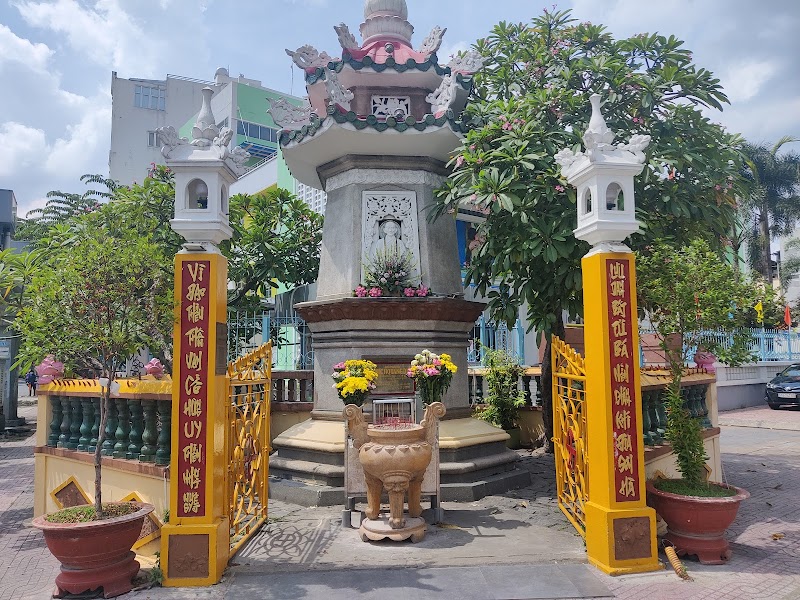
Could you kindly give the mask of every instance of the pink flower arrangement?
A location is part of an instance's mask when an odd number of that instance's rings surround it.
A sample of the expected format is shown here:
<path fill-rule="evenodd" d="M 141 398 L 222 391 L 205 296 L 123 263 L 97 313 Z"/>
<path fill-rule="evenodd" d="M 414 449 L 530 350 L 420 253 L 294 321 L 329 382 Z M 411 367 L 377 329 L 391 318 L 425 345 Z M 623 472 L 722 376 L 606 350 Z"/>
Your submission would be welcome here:
<path fill-rule="evenodd" d="M 422 283 L 417 290 L 417 293 L 416 291 L 418 297 L 426 297 L 431 294 L 430 293 L 430 289 Z"/>
<path fill-rule="evenodd" d="M 355 296 L 358 297 L 362 298 L 367 296 L 368 292 L 367 288 L 361 285 L 359 285 L 354 291 Z"/>
<path fill-rule="evenodd" d="M 404 289 L 404 296 L 408 297 L 412 297 L 416 296 L 417 291 L 416 289 L 411 287 L 408 287 Z"/>
<path fill-rule="evenodd" d="M 376 298 L 381 296 L 382 292 L 381 288 L 377 287 L 373 287 L 371 288 L 370 288 L 368 293 L 370 297 Z"/>

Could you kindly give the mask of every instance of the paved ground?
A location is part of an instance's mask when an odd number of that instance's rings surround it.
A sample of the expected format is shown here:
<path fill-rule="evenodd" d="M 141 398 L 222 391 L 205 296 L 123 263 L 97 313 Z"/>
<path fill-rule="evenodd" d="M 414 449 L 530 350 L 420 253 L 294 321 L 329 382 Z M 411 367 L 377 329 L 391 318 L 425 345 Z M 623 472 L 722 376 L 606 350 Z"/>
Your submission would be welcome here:
<path fill-rule="evenodd" d="M 270 503 L 270 523 L 238 554 L 221 584 L 204 590 L 154 589 L 130 593 L 130 599 L 237 598 L 281 599 L 434 598 L 615 598 L 656 600 L 731 599 L 800 599 L 800 420 L 800 410 L 772 411 L 766 408 L 727 412 L 721 416 L 723 461 L 727 481 L 748 489 L 752 494 L 729 533 L 735 555 L 724 567 L 704 567 L 688 560 L 687 567 L 695 582 L 682 582 L 671 571 L 611 578 L 586 565 L 582 541 L 562 516 L 553 500 L 553 459 L 544 454 L 523 452 L 523 464 L 532 471 L 535 484 L 524 490 L 467 504 L 445 503 L 445 523 L 432 529 L 422 544 L 363 544 L 354 530 L 342 530 L 338 509 L 304 508 L 277 502 Z M 0 600 L 47 599 L 57 568 L 38 531 L 25 525 L 32 515 L 32 437 L 0 440 Z M 35 420 L 34 407 L 22 407 L 20 415 Z"/>

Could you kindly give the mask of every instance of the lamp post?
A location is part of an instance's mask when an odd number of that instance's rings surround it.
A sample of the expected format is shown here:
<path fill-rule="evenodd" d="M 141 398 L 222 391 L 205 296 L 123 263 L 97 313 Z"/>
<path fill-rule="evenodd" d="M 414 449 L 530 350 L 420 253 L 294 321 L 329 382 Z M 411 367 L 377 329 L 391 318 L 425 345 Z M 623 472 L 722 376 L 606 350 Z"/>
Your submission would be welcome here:
<path fill-rule="evenodd" d="M 175 309 L 172 411 L 172 447 L 170 469 L 170 521 L 162 529 L 161 555 L 165 586 L 205 586 L 219 582 L 227 564 L 230 539 L 227 490 L 227 403 L 225 377 L 227 362 L 227 262 L 217 246 L 232 236 L 228 219 L 228 189 L 243 171 L 243 162 L 250 155 L 238 148 L 228 148 L 234 132 L 228 128 L 217 128 L 211 106 L 212 88 L 204 88 L 202 106 L 192 131 L 192 139 L 180 138 L 173 127 L 160 128 L 158 132 L 167 165 L 175 174 L 175 214 L 170 224 L 186 241 L 175 259 Z"/>
<path fill-rule="evenodd" d="M 623 242 L 640 228 L 635 216 L 634 177 L 642 172 L 650 136 L 636 135 L 626 144 L 614 144 L 614 134 L 607 126 L 601 112 L 600 95 L 591 96 L 592 114 L 588 129 L 583 136 L 585 151 L 576 153 L 567 148 L 555 155 L 563 176 L 577 189 L 578 219 L 575 236 L 594 246 L 582 260 L 587 380 L 587 412 L 589 471 L 589 497 L 586 507 L 586 542 L 589 561 L 607 573 L 616 574 L 650 571 L 662 568 L 657 558 L 655 512 L 646 506 L 640 375 L 635 262 L 633 253 Z"/>

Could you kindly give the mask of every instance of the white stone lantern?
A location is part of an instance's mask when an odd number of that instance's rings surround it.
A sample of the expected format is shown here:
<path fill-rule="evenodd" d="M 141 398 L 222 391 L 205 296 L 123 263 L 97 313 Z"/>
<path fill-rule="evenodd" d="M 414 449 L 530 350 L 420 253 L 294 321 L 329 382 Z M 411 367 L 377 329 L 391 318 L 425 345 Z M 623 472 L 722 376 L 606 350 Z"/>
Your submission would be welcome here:
<path fill-rule="evenodd" d="M 231 237 L 233 232 L 229 224 L 229 187 L 245 172 L 244 163 L 250 154 L 240 148 L 228 149 L 234 132 L 228 127 L 218 129 L 210 104 L 214 89 L 207 87 L 202 90 L 203 103 L 192 131 L 192 140 L 180 138 L 173 126 L 160 128 L 158 132 L 167 166 L 175 173 L 175 214 L 170 223 L 173 229 L 186 239 L 185 249 L 194 251 L 203 250 L 216 251 L 216 246 Z"/>
<path fill-rule="evenodd" d="M 583 137 L 586 151 L 576 153 L 569 149 L 561 150 L 555 158 L 568 182 L 577 188 L 578 223 L 574 233 L 576 238 L 585 240 L 593 246 L 604 245 L 621 245 L 628 236 L 639 231 L 639 224 L 635 216 L 634 178 L 643 171 L 645 158 L 644 151 L 650 141 L 650 136 L 634 135 L 628 144 L 613 145 L 614 134 L 605 123 L 600 107 L 601 98 L 597 93 L 590 97 L 592 105 L 592 114 L 589 126 Z"/>

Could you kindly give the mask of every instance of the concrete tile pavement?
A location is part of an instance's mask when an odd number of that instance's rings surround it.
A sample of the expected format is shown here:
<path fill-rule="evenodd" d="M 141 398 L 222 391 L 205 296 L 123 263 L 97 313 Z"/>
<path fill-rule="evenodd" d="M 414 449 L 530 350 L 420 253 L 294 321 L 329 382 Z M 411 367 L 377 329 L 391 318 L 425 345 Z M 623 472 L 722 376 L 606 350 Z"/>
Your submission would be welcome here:
<path fill-rule="evenodd" d="M 0 600 L 31 600 L 49 597 L 54 587 L 54 580 L 59 568 L 58 563 L 46 548 L 41 532 L 27 525 L 33 515 L 33 478 L 34 464 L 33 451 L 34 441 L 31 435 L 1 438 L 0 445 Z M 23 417 L 36 428 L 36 406 L 29 398 L 20 396 L 19 416 Z"/>
<path fill-rule="evenodd" d="M 554 503 L 553 458 L 539 453 L 522 452 L 523 462 L 533 473 L 534 485 L 508 495 L 491 497 L 466 505 L 446 503 L 445 527 L 432 529 L 426 541 L 418 545 L 362 544 L 353 531 L 344 531 L 338 526 L 339 508 L 306 508 L 271 501 L 271 522 L 236 556 L 222 583 L 207 589 L 153 589 L 130 593 L 130 599 L 316 598 L 335 599 L 336 580 L 333 573 L 346 572 L 347 598 L 376 598 L 385 590 L 384 598 L 473 598 L 478 589 L 490 589 L 495 597 L 519 598 L 552 597 L 607 597 L 610 590 L 616 598 L 653 600 L 714 598 L 744 600 L 763 598 L 800 599 L 800 424 L 800 411 L 769 411 L 775 413 L 782 430 L 723 425 L 722 445 L 725 474 L 729 482 L 747 488 L 752 494 L 729 533 L 734 554 L 728 566 L 704 567 L 690 560 L 684 561 L 695 582 L 682 582 L 670 571 L 612 578 L 584 565 L 583 545 Z M 23 525 L 32 514 L 33 439 L 0 440 L 0 600 L 48 598 L 58 566 L 45 547 L 39 532 Z M 568 569 L 578 569 L 601 585 L 596 589 L 569 587 Z M 521 585 L 480 588 L 481 582 L 506 581 L 512 576 L 501 568 L 516 568 L 528 575 L 514 577 Z M 752 419 L 750 409 L 722 415 L 723 420 Z M 34 420 L 34 411 L 24 407 L 20 414 Z M 384 575 L 389 565 L 396 565 L 391 580 Z M 468 594 L 458 583 L 472 582 Z M 773 533 L 783 534 L 783 538 L 773 540 Z M 560 581 L 561 587 L 549 587 Z"/>

